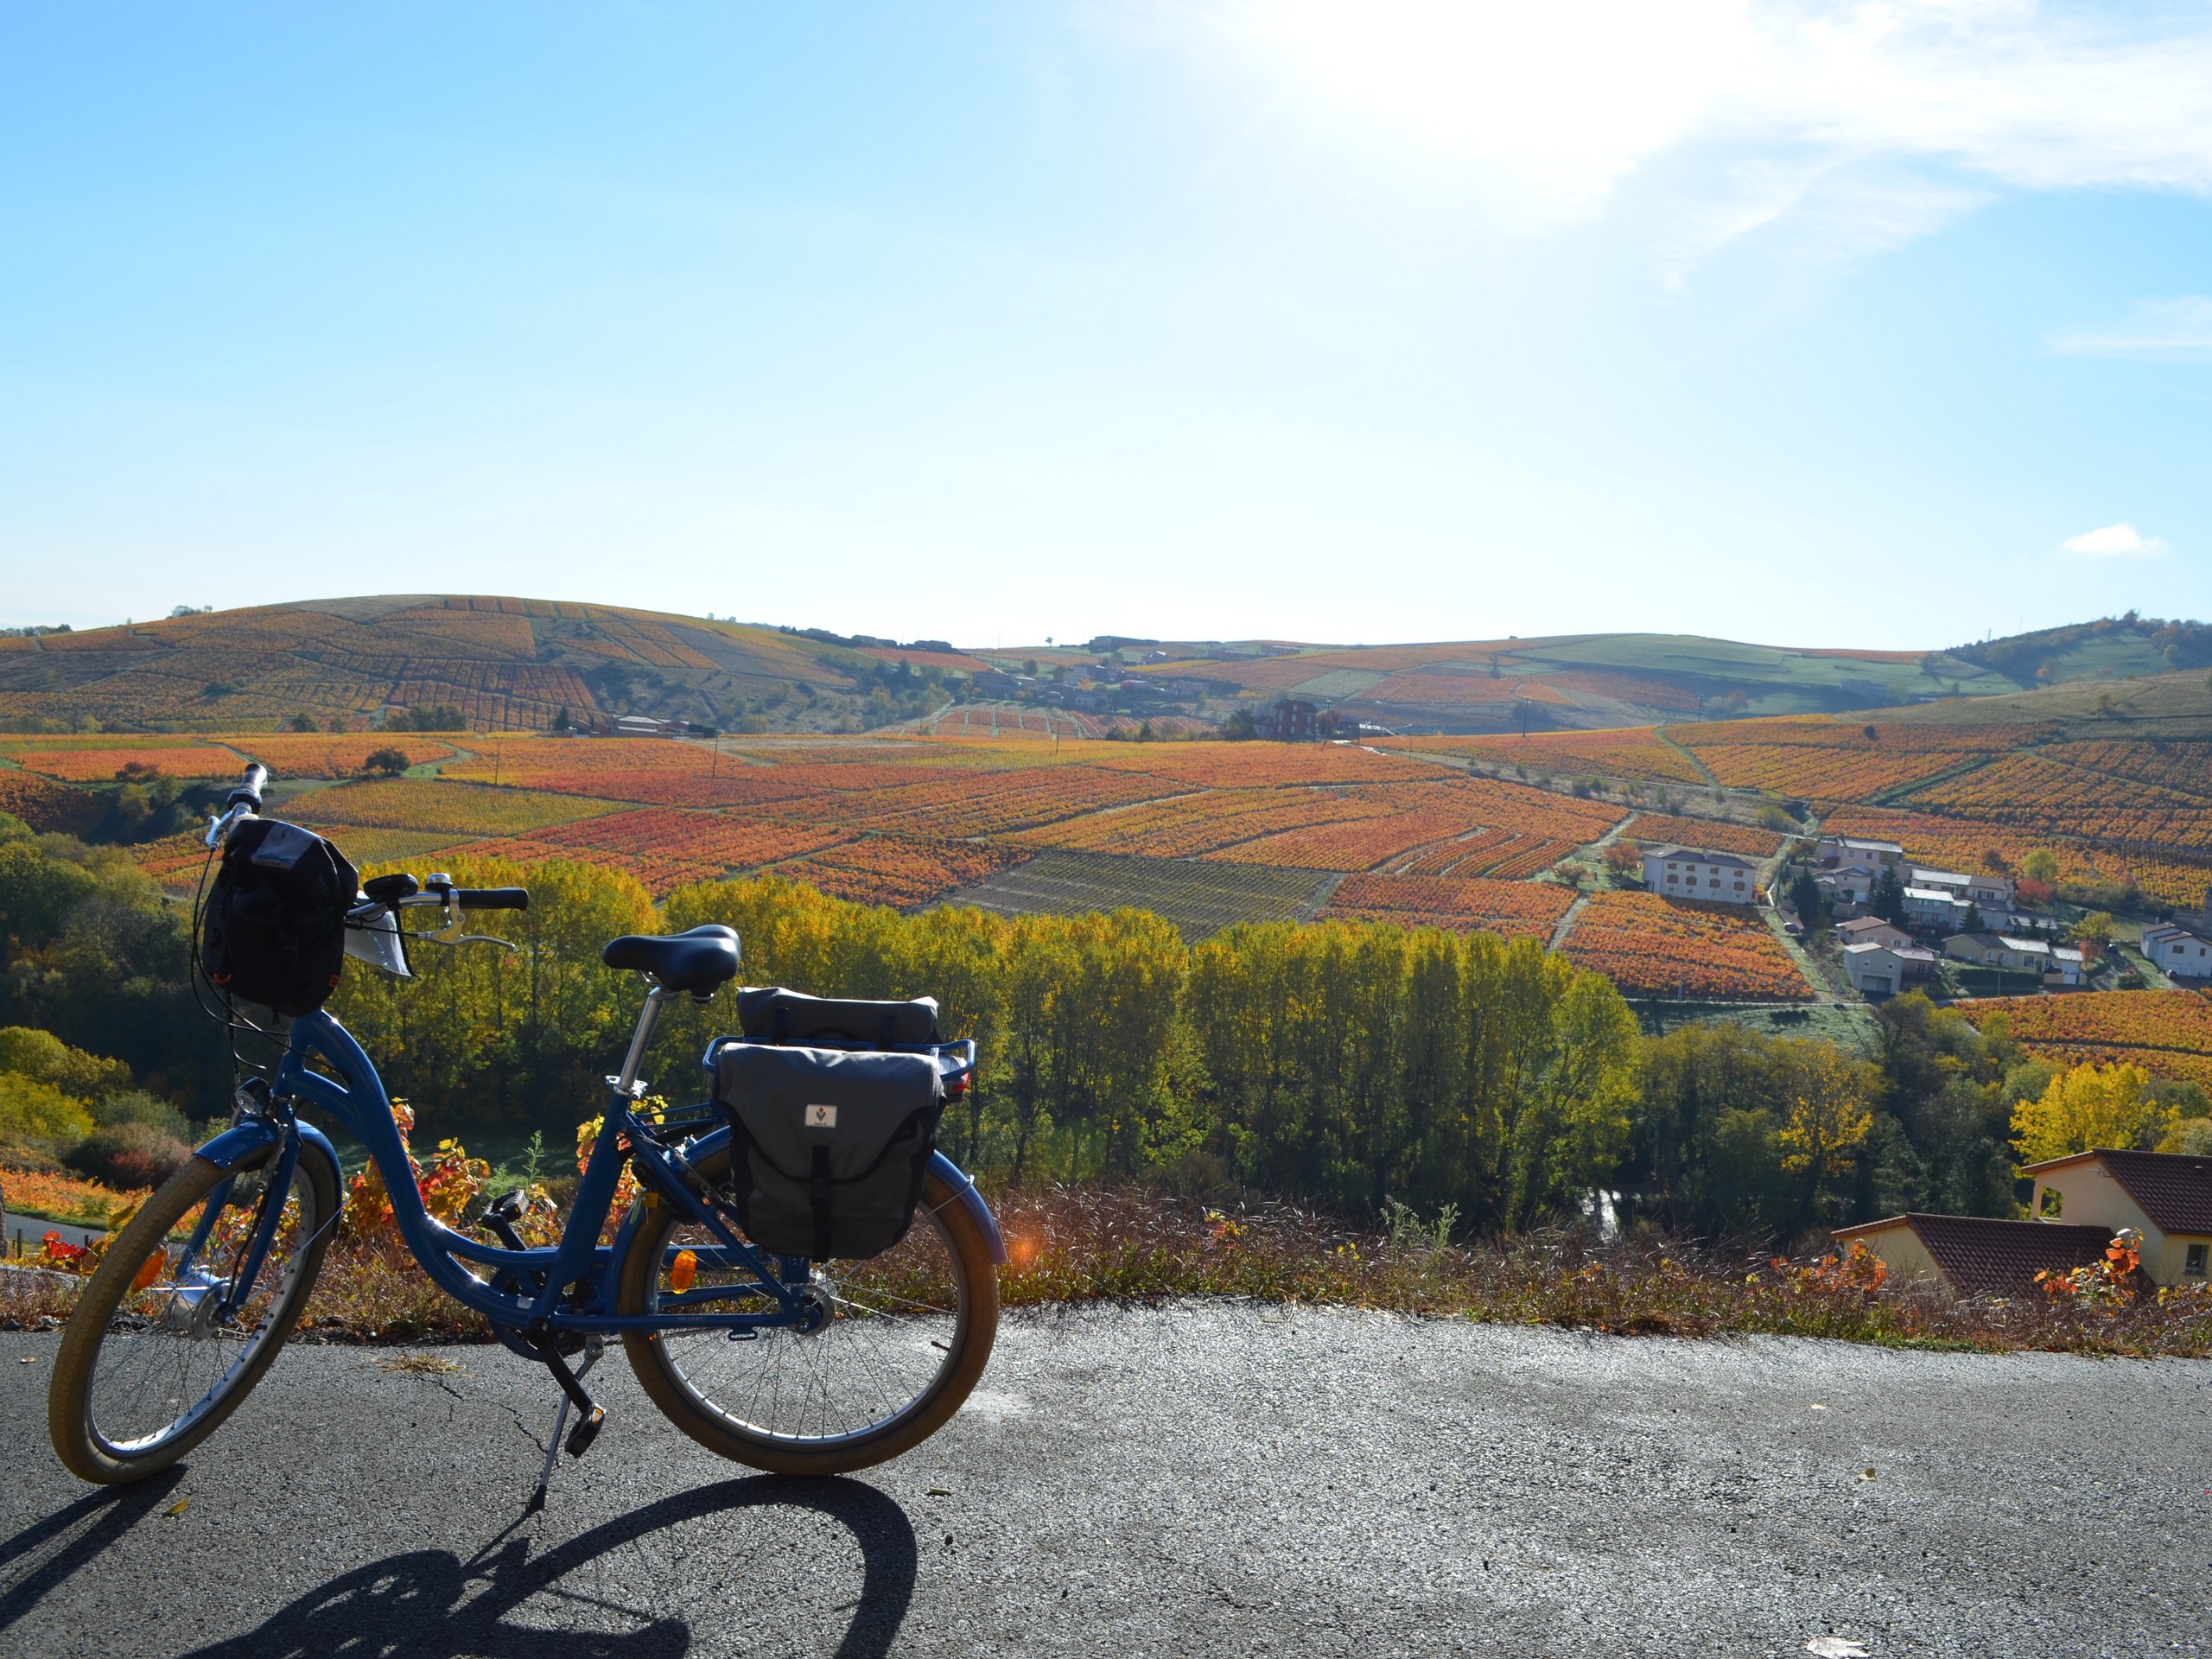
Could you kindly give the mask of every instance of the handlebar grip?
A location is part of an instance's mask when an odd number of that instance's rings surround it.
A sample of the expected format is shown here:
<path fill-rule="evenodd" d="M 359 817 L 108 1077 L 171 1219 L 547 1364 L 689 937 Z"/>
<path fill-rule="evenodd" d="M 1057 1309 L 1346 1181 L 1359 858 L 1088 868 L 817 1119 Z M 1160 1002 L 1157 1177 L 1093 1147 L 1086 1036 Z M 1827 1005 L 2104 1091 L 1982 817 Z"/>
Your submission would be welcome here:
<path fill-rule="evenodd" d="M 464 910 L 508 910 L 524 911 L 529 908 L 529 891 L 523 887 L 503 887 L 483 889 L 454 889 L 451 897 L 456 907 Z"/>
<path fill-rule="evenodd" d="M 226 808 L 241 804 L 249 805 L 257 811 L 262 803 L 262 793 L 269 780 L 269 772 L 265 767 L 257 763 L 251 763 L 246 769 L 241 784 L 231 792 L 226 802 Z"/>

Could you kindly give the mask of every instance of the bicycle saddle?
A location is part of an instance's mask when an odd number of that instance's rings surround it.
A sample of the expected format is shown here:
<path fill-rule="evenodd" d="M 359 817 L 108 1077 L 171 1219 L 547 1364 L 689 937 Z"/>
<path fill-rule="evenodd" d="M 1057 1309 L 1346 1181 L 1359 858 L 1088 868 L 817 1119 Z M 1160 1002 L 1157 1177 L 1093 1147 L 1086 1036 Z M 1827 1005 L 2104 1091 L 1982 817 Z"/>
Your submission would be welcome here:
<path fill-rule="evenodd" d="M 602 950 L 602 961 L 612 969 L 647 972 L 670 990 L 703 995 L 736 976 L 740 963 L 739 937 L 734 930 L 722 925 L 705 925 L 675 936 L 623 936 L 610 942 Z"/>

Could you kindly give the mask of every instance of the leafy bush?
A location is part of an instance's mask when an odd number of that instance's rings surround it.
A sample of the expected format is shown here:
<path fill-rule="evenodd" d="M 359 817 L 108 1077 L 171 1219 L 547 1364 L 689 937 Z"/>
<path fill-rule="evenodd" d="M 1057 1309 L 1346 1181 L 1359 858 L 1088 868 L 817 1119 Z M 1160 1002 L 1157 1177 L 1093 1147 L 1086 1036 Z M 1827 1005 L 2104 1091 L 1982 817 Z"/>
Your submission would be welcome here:
<path fill-rule="evenodd" d="M 148 1123 L 124 1122 L 95 1129 L 69 1154 L 66 1160 L 69 1166 L 116 1188 L 129 1189 L 161 1185 L 191 1158 L 191 1150 L 173 1135 Z"/>
<path fill-rule="evenodd" d="M 0 1071 L 0 1135 L 25 1136 L 62 1141 L 75 1141 L 93 1129 L 93 1121 L 84 1102 L 67 1094 L 50 1084 L 17 1071 Z"/>
<path fill-rule="evenodd" d="M 17 1073 L 52 1085 L 69 1095 L 86 1100 L 130 1085 L 132 1077 L 129 1065 L 70 1046 L 47 1031 L 19 1026 L 0 1027 L 0 1071 Z"/>
<path fill-rule="evenodd" d="M 174 1103 L 143 1090 L 130 1090 L 108 1095 L 92 1103 L 91 1110 L 96 1126 L 102 1128 L 118 1127 L 126 1124 L 142 1124 L 183 1142 L 194 1139 L 194 1127 L 185 1113 Z"/>

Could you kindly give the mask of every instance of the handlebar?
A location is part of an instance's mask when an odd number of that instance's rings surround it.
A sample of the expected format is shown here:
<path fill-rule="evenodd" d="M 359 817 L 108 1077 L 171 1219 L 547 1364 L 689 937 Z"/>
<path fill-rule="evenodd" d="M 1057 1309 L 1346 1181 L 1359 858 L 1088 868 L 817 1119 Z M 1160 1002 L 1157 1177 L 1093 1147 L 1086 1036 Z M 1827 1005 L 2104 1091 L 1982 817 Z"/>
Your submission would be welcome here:
<path fill-rule="evenodd" d="M 222 845 L 234 825 L 242 818 L 257 815 L 262 804 L 262 792 L 269 780 L 268 770 L 258 763 L 249 763 L 240 783 L 226 798 L 224 812 L 211 818 L 204 843 L 212 849 Z"/>
<path fill-rule="evenodd" d="M 529 891 L 522 887 L 480 889 L 450 889 L 454 906 L 461 910 L 505 910 L 525 911 L 529 908 Z"/>

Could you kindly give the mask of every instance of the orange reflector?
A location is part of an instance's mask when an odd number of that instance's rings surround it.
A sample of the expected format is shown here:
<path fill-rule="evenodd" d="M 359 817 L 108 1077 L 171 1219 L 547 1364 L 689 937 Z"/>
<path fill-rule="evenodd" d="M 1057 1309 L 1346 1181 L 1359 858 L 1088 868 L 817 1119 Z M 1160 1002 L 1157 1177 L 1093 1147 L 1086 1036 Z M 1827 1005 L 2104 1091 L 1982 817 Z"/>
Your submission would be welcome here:
<path fill-rule="evenodd" d="M 688 1249 L 678 1252 L 670 1269 L 670 1281 L 671 1288 L 678 1294 L 686 1292 L 691 1287 L 696 1274 L 697 1258 L 694 1252 Z"/>
<path fill-rule="evenodd" d="M 145 1290 L 159 1278 L 165 1264 L 165 1251 L 156 1251 L 149 1257 L 133 1280 L 131 1288 L 135 1292 Z"/>

